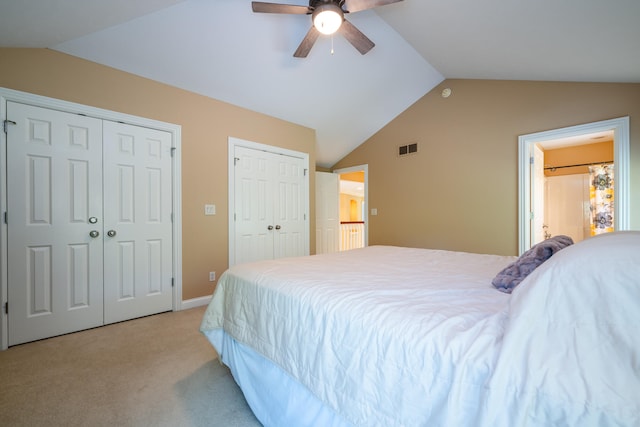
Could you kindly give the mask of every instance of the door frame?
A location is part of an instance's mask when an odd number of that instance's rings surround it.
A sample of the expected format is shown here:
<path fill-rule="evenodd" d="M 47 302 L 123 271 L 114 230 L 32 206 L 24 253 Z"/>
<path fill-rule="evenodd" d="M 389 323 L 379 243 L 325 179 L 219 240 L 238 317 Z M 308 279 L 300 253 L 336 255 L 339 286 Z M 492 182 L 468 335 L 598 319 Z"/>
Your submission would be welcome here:
<path fill-rule="evenodd" d="M 172 135 L 172 184 L 173 196 L 172 207 L 173 213 L 172 221 L 173 249 L 172 253 L 173 265 L 173 311 L 178 311 L 182 309 L 182 222 L 181 199 L 181 126 L 173 124 L 104 109 L 47 97 L 0 87 L 0 121 L 4 122 L 7 118 L 6 106 L 8 101 L 12 101 L 29 105 L 93 117 L 99 119 L 118 122 L 165 131 Z M 8 245 L 7 236 L 8 226 L 5 220 L 5 215 L 8 209 L 6 196 L 7 192 L 6 172 L 7 166 L 7 155 L 6 150 L 7 136 L 2 129 L 0 133 L 0 192 L 0 266 L 0 351 L 8 348 L 8 316 L 5 309 L 5 305 L 8 301 L 8 282 L 7 265 Z"/>
<path fill-rule="evenodd" d="M 310 179 L 309 154 L 283 148 L 245 140 L 234 137 L 228 137 L 228 249 L 229 267 L 235 265 L 235 223 L 234 219 L 235 209 L 235 174 L 234 170 L 235 162 L 235 147 L 242 147 L 263 151 L 275 154 L 285 155 L 303 159 L 305 174 L 305 183 L 303 200 L 305 213 L 305 224 L 304 241 L 305 255 L 310 255 L 310 226 L 309 187 Z"/>
<path fill-rule="evenodd" d="M 519 254 L 523 253 L 531 247 L 531 231 L 530 222 L 532 213 L 531 198 L 531 173 L 533 166 L 530 156 L 533 146 L 538 143 L 593 133 L 609 131 L 614 130 L 614 157 L 615 173 L 614 200 L 615 230 L 629 230 L 630 206 L 630 191 L 629 184 L 630 180 L 629 155 L 629 116 L 618 118 L 523 135 L 519 136 L 518 140 L 519 212 L 518 216 L 519 234 Z"/>
<path fill-rule="evenodd" d="M 369 244 L 369 200 L 368 191 L 369 187 L 368 180 L 368 164 L 364 164 L 355 166 L 337 169 L 336 169 L 331 172 L 338 174 L 342 174 L 346 173 L 364 171 L 364 200 L 365 206 L 363 219 L 365 223 L 364 238 L 364 245 L 366 248 Z"/>

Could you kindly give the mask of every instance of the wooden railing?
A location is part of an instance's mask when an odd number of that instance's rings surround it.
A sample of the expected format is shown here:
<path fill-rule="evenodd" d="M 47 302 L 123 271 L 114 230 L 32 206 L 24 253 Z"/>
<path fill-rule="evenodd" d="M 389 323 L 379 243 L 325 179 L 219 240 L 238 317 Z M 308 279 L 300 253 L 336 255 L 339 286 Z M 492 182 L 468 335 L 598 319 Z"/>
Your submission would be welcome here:
<path fill-rule="evenodd" d="M 345 221 L 340 223 L 340 251 L 365 247 L 364 246 L 365 235 L 364 231 L 365 223 L 362 221 L 351 221 L 347 222 Z"/>

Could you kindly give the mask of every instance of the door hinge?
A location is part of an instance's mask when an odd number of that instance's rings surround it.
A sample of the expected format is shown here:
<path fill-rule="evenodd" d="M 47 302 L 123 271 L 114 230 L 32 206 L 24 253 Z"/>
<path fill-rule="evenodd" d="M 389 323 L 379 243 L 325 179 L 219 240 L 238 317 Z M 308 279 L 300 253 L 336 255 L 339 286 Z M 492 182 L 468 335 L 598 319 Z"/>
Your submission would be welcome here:
<path fill-rule="evenodd" d="M 8 213 L 9 212 L 5 211 L 3 217 L 4 215 L 4 223 L 7 224 L 8 224 Z"/>
<path fill-rule="evenodd" d="M 5 312 L 5 314 L 8 314 L 8 302 L 5 302 L 4 308 Z"/>
<path fill-rule="evenodd" d="M 174 154 L 177 148 L 175 147 L 171 147 L 170 150 L 170 156 L 173 157 L 174 157 Z"/>
<path fill-rule="evenodd" d="M 4 120 L 3 125 L 4 133 L 7 133 L 8 131 L 8 125 L 10 124 L 14 125 L 18 124 L 14 121 L 13 121 L 6 119 L 8 120 Z"/>
<path fill-rule="evenodd" d="M 530 163 L 532 166 L 535 162 L 534 157 L 530 157 Z"/>
<path fill-rule="evenodd" d="M 171 278 L 171 287 L 173 288 L 175 285 L 175 279 L 173 278 Z"/>
<path fill-rule="evenodd" d="M 240 158 L 236 157 L 234 157 L 234 166 L 238 165 L 237 164 L 240 160 Z"/>
<path fill-rule="evenodd" d="M 303 174 L 305 177 L 307 175 L 308 169 L 305 168 Z"/>

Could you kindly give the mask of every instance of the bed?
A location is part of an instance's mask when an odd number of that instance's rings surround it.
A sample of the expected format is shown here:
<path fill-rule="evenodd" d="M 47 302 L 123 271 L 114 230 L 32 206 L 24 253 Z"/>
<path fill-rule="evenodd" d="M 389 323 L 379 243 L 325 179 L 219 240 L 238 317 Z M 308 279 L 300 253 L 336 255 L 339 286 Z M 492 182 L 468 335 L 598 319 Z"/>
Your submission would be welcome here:
<path fill-rule="evenodd" d="M 636 331 L 640 318 L 640 232 L 626 231 L 597 236 L 559 250 L 528 271 L 514 289 L 502 292 L 491 283 L 527 258 L 399 247 L 374 246 L 339 253 L 250 263 L 232 267 L 222 275 L 200 327 L 217 352 L 222 363 L 227 364 L 255 414 L 264 426 L 538 426 L 557 425 L 584 426 L 640 426 L 640 338 Z"/>

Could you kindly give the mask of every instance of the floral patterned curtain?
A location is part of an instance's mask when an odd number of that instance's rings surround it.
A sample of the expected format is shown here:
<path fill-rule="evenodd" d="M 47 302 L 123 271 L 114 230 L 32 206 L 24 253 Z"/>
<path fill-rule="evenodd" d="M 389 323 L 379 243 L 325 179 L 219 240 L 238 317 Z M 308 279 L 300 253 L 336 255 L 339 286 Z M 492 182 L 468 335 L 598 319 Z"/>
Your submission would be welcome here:
<path fill-rule="evenodd" d="M 591 229 L 591 236 L 614 231 L 614 164 L 608 165 L 589 166 L 590 176 L 590 203 L 591 219 L 590 223 Z"/>

